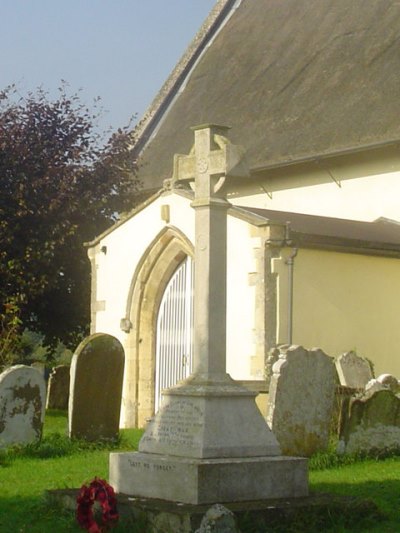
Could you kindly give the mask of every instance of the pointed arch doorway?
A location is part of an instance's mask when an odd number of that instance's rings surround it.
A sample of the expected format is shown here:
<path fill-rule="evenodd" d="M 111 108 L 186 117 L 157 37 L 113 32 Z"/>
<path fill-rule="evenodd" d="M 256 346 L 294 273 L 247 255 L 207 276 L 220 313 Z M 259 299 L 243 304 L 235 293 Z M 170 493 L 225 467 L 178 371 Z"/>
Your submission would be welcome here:
<path fill-rule="evenodd" d="M 170 226 L 163 229 L 148 246 L 136 268 L 132 280 L 127 300 L 126 313 L 123 323 L 128 323 L 127 336 L 124 346 L 126 355 L 121 423 L 122 427 L 144 427 L 149 419 L 153 416 L 156 410 L 155 396 L 157 373 L 156 369 L 158 329 L 157 325 L 162 302 L 167 292 L 167 288 L 182 265 L 186 262 L 186 277 L 187 279 L 189 263 L 193 273 L 193 246 L 186 236 L 176 228 Z M 157 386 L 160 391 L 165 388 L 161 381 Z M 186 371 L 190 372 L 190 363 L 184 365 Z M 185 349 L 181 356 L 188 356 Z"/>
<path fill-rule="evenodd" d="M 188 255 L 180 264 L 169 281 L 163 294 L 158 312 L 156 332 L 155 396 L 155 412 L 157 412 L 161 404 L 163 390 L 171 387 L 191 374 L 193 363 L 193 259 Z"/>

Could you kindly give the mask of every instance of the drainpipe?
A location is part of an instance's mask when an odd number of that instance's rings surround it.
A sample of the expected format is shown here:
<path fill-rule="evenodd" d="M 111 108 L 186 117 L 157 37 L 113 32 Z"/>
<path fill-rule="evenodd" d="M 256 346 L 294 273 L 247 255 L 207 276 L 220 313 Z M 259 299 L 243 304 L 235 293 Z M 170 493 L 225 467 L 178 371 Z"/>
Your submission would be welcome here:
<path fill-rule="evenodd" d="M 294 260 L 298 252 L 298 248 L 292 248 L 291 252 L 289 256 L 285 262 L 288 266 L 288 321 L 287 342 L 290 346 L 292 344 L 293 326 L 293 303 L 294 281 Z M 289 245 L 293 242 L 290 239 L 290 221 L 286 225 L 285 244 Z"/>

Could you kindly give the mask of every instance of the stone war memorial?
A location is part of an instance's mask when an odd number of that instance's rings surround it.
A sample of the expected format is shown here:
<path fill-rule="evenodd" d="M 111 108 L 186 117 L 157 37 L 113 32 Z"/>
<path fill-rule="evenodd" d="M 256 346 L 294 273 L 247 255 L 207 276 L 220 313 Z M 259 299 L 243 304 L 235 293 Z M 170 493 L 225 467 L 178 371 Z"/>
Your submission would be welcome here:
<path fill-rule="evenodd" d="M 124 351 L 119 341 L 112 336 L 98 333 L 88 337 L 79 345 L 71 363 L 71 375 L 68 411 L 69 437 L 80 438 L 92 441 L 104 439 L 114 439 L 118 436 L 124 365 Z"/>
<path fill-rule="evenodd" d="M 25 444 L 40 440 L 44 421 L 46 390 L 44 377 L 41 372 L 34 368 L 23 365 L 16 365 L 9 368 L 0 374 L 0 447 L 16 444 Z"/>
<path fill-rule="evenodd" d="M 136 452 L 110 454 L 110 482 L 117 492 L 133 496 L 160 499 L 191 504 L 234 502 L 272 498 L 292 498 L 308 496 L 307 460 L 303 458 L 282 456 L 278 442 L 256 406 L 254 393 L 236 383 L 226 372 L 226 243 L 227 211 L 230 206 L 224 196 L 224 185 L 228 179 L 246 179 L 247 171 L 242 156 L 242 151 L 227 140 L 227 128 L 213 125 L 194 127 L 194 145 L 190 155 L 175 155 L 172 186 L 190 185 L 196 194 L 192 206 L 195 211 L 194 364 L 194 372 L 190 377 L 164 392 L 161 408 L 147 426 Z"/>

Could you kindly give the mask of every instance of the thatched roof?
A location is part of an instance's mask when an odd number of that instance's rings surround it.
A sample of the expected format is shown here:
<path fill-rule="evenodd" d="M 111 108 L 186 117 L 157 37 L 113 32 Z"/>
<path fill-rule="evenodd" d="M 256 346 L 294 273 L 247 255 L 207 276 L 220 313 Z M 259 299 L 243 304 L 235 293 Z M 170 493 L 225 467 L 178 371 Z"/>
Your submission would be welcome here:
<path fill-rule="evenodd" d="M 400 139 L 400 3 L 389 0 L 235 0 L 220 0 L 200 33 L 145 117 L 141 143 L 142 153 L 140 174 L 146 188 L 157 188 L 171 175 L 173 153 L 188 153 L 193 142 L 191 126 L 206 123 L 215 123 L 231 126 L 230 140 L 246 147 L 248 163 L 252 169 L 284 164 L 293 161 L 393 142 Z"/>

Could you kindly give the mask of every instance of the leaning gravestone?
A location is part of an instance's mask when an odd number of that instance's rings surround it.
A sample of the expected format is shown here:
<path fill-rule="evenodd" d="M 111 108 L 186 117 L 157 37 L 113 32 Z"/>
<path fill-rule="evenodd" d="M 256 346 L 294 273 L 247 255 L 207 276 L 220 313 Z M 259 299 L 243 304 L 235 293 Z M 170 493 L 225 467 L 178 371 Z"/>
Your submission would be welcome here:
<path fill-rule="evenodd" d="M 271 380 L 267 420 L 280 445 L 283 454 L 288 455 L 309 457 L 317 451 L 326 449 L 328 444 L 330 424 L 333 410 L 335 387 L 335 371 L 333 359 L 318 349 L 306 350 L 300 346 L 280 347 L 280 357 L 273 367 L 273 374 Z"/>
<path fill-rule="evenodd" d="M 89 336 L 79 345 L 72 359 L 69 404 L 69 435 L 73 438 L 81 438 L 92 441 L 103 439 L 113 439 L 118 437 L 124 366 L 124 350 L 117 338 L 101 333 Z"/>
<path fill-rule="evenodd" d="M 400 449 L 400 398 L 390 390 L 386 389 L 387 390 L 369 391 L 359 397 L 352 398 L 349 403 L 348 412 L 343 424 L 338 450 L 345 453 L 368 452 L 377 452 Z"/>
<path fill-rule="evenodd" d="M 39 440 L 41 438 L 44 419 L 46 390 L 45 385 L 45 381 L 41 373 L 34 368 L 23 365 L 16 365 L 4 371 L 0 376 L 0 446 L 5 446 L 13 444 L 24 444 Z"/>
<path fill-rule="evenodd" d="M 335 362 L 336 367 L 340 383 L 343 386 L 358 389 L 363 389 L 368 382 L 374 377 L 371 368 L 370 364 L 367 359 L 358 356 L 355 352 L 351 351 L 341 355 Z"/>
<path fill-rule="evenodd" d="M 48 383 L 46 409 L 57 409 L 64 410 L 68 409 L 68 405 L 70 381 L 70 367 L 66 365 L 61 365 L 54 367 L 50 375 Z"/>

